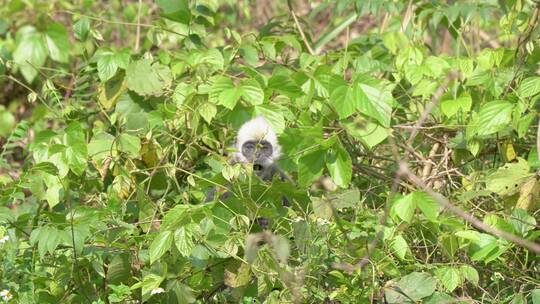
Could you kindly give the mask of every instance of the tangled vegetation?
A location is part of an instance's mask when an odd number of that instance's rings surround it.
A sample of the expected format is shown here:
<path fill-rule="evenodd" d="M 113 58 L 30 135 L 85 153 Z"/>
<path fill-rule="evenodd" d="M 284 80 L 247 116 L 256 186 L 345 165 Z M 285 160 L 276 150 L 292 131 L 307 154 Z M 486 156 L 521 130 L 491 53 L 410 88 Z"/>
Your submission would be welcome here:
<path fill-rule="evenodd" d="M 433 0 L 336 0 L 260 1 L 206 0 L 71 1 L 3 0 L 0 15 L 0 302 L 16 303 L 540 303 L 539 227 L 540 187 L 538 182 L 540 131 L 537 118 L 540 87 L 539 2 L 528 0 Z M 262 114 L 277 133 L 284 154 L 278 163 L 291 180 L 264 182 L 253 176 L 251 166 L 227 162 L 237 129 L 246 121 Z M 228 199 L 204 203 L 207 192 L 214 187 L 233 194 Z M 268 229 L 263 229 L 253 219 L 268 218 Z M 283 195 L 291 206 L 282 206 Z"/>

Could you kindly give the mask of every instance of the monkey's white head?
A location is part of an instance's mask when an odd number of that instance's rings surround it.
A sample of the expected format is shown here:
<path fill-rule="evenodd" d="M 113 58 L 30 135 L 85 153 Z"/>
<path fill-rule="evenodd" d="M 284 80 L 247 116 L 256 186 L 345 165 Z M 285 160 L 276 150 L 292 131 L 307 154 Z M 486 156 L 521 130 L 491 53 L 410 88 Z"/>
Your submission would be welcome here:
<path fill-rule="evenodd" d="M 272 165 L 281 155 L 281 148 L 279 144 L 275 133 L 263 116 L 258 116 L 242 125 L 238 132 L 235 147 L 237 150 L 234 155 L 236 161 L 243 163 L 251 163 L 265 167 Z"/>

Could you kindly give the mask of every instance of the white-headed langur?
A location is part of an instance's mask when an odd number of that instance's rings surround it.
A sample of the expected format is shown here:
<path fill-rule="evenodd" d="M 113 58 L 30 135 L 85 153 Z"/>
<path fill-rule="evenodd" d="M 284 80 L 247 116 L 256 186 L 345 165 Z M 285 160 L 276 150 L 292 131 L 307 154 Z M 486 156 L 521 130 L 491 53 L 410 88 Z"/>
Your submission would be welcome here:
<path fill-rule="evenodd" d="M 277 162 L 281 155 L 281 148 L 277 140 L 277 136 L 263 116 L 258 116 L 242 125 L 238 132 L 235 143 L 235 151 L 230 162 L 231 164 L 242 163 L 246 163 L 253 164 L 253 169 L 257 176 L 266 181 L 271 181 L 275 174 L 279 174 L 281 180 L 283 181 L 287 179 L 286 175 L 277 167 Z M 205 201 L 211 201 L 215 198 L 216 188 L 213 188 L 208 194 Z M 225 199 L 231 194 L 226 192 L 220 196 L 221 201 Z M 283 198 L 283 205 L 288 206 L 289 204 L 286 198 Z M 262 224 L 261 219 L 258 223 Z"/>

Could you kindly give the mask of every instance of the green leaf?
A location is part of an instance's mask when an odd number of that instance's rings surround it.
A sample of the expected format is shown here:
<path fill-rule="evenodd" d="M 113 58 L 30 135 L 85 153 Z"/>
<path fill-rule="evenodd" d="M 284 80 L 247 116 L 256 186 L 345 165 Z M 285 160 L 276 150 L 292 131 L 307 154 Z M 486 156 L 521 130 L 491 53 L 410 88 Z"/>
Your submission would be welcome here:
<path fill-rule="evenodd" d="M 390 245 L 390 247 L 395 255 L 402 260 L 404 260 L 407 253 L 410 250 L 408 245 L 406 241 L 401 235 L 396 235 L 393 239 Z"/>
<path fill-rule="evenodd" d="M 540 304 L 540 289 L 535 289 L 531 291 L 532 304 Z"/>
<path fill-rule="evenodd" d="M 242 89 L 237 87 L 234 87 L 223 90 L 219 96 L 219 98 L 217 104 L 222 105 L 227 108 L 231 110 L 234 108 L 242 95 Z"/>
<path fill-rule="evenodd" d="M 509 221 L 516 232 L 522 236 L 526 236 L 527 233 L 532 230 L 536 227 L 536 219 L 532 216 L 527 213 L 527 211 L 519 208 L 515 208 L 512 214 Z"/>
<path fill-rule="evenodd" d="M 16 123 L 14 115 L 10 112 L 6 110 L 2 107 L 0 107 L 0 138 L 8 136 L 10 134 Z"/>
<path fill-rule="evenodd" d="M 342 147 L 338 145 L 335 145 L 332 150 L 328 150 L 326 157 L 326 166 L 335 184 L 343 188 L 347 188 L 351 180 L 352 174 L 352 161 L 350 156 L 348 152 Z"/>
<path fill-rule="evenodd" d="M 274 105 L 270 104 L 265 104 L 261 105 L 254 106 L 254 112 L 255 116 L 263 115 L 265 119 L 271 127 L 273 131 L 277 134 L 281 134 L 285 128 L 285 120 L 282 109 Z"/>
<path fill-rule="evenodd" d="M 378 88 L 365 84 L 359 84 L 359 89 L 361 93 L 359 103 L 359 110 L 364 114 L 378 121 L 381 125 L 385 127 L 389 127 L 390 123 L 392 107 L 394 100 L 390 91 L 386 89 L 382 89 Z"/>
<path fill-rule="evenodd" d="M 321 176 L 323 170 L 325 155 L 325 151 L 320 149 L 304 154 L 298 161 L 298 166 L 299 184 L 304 187 L 309 185 L 312 181 Z"/>
<path fill-rule="evenodd" d="M 189 0 L 156 0 L 156 3 L 162 11 L 161 16 L 171 20 L 185 24 L 189 24 L 191 17 L 191 12 L 189 6 Z"/>
<path fill-rule="evenodd" d="M 533 96 L 539 93 L 540 91 L 540 77 L 530 77 L 523 80 L 520 84 L 517 90 L 517 94 L 522 98 L 525 98 Z"/>
<path fill-rule="evenodd" d="M 460 273 L 457 268 L 451 267 L 441 267 L 443 268 L 438 268 L 435 272 L 435 274 L 447 291 L 451 292 L 457 288 L 462 282 L 462 278 Z"/>
<path fill-rule="evenodd" d="M 158 235 L 153 241 L 149 248 L 149 255 L 151 264 L 157 260 L 167 252 L 171 247 L 173 240 L 173 232 L 166 230 L 168 231 L 161 231 Z"/>
<path fill-rule="evenodd" d="M 500 131 L 508 126 L 511 120 L 512 110 L 513 112 L 513 105 L 509 102 L 500 100 L 487 103 L 481 107 L 477 120 L 473 124 L 471 121 L 472 129 L 472 134 L 468 134 L 466 135 L 470 136 L 474 135 L 483 136 L 489 135 Z M 466 130 L 469 132 L 469 128 Z"/>
<path fill-rule="evenodd" d="M 202 103 L 198 109 L 199 114 L 200 114 L 207 123 L 210 123 L 217 113 L 217 110 L 215 105 L 211 103 L 207 102 L 203 103 Z"/>
<path fill-rule="evenodd" d="M 344 86 L 340 86 L 333 90 L 330 97 L 330 101 L 335 108 L 338 114 L 340 119 L 346 118 L 356 112 L 356 109 L 360 107 L 360 98 L 358 95 L 358 90 L 346 85 Z"/>
<path fill-rule="evenodd" d="M 474 284 L 474 285 L 478 285 L 479 281 L 479 275 L 476 269 L 471 266 L 467 265 L 462 265 L 459 270 L 461 273 L 461 277 Z"/>
<path fill-rule="evenodd" d="M 385 140 L 391 133 L 391 129 L 385 128 L 376 123 L 368 121 L 359 121 L 346 123 L 344 125 L 347 132 L 349 134 L 359 141 L 365 146 L 369 149 L 372 149 L 379 144 Z"/>
<path fill-rule="evenodd" d="M 87 146 L 85 138 L 84 132 L 80 124 L 74 122 L 69 125 L 65 130 L 65 137 L 64 141 L 67 148 L 65 152 L 69 167 L 75 174 L 81 176 L 85 169 L 86 169 L 88 156 Z"/>
<path fill-rule="evenodd" d="M 74 24 L 73 25 L 73 32 L 75 37 L 80 41 L 85 41 L 87 38 L 90 31 L 90 21 L 88 17 L 83 16 Z"/>
<path fill-rule="evenodd" d="M 263 103 L 264 99 L 264 93 L 259 83 L 255 80 L 251 79 L 247 79 L 242 82 L 242 96 L 249 104 L 254 105 L 258 105 Z"/>
<path fill-rule="evenodd" d="M 191 252 L 194 247 L 194 243 L 192 231 L 190 226 L 184 226 L 177 229 L 174 234 L 174 239 L 176 247 L 181 254 L 185 257 L 189 257 L 191 254 Z"/>
<path fill-rule="evenodd" d="M 46 43 L 51 59 L 59 62 L 66 63 L 68 62 L 70 46 L 69 39 L 67 32 L 64 26 L 60 23 L 55 22 L 49 25 L 46 30 L 45 37 Z"/>
<path fill-rule="evenodd" d="M 396 291 L 390 287 L 385 288 L 386 294 L 386 300 L 390 303 L 410 303 L 410 299 L 418 301 L 433 294 L 435 291 L 437 283 L 436 279 L 426 273 L 413 272 L 413 273 L 403 277 L 396 283 L 396 288 L 406 295 L 404 295 Z"/>
<path fill-rule="evenodd" d="M 114 157 L 117 152 L 115 148 L 113 148 L 113 144 L 115 139 L 113 135 L 106 133 L 98 133 L 93 136 L 88 146 L 88 153 L 91 158 L 95 160 L 102 160 L 109 156 Z"/>
<path fill-rule="evenodd" d="M 272 75 L 268 81 L 268 88 L 290 97 L 293 98 L 301 96 L 302 92 L 301 88 L 297 85 L 295 81 L 288 75 L 283 73 Z"/>
<path fill-rule="evenodd" d="M 164 89 L 171 85 L 172 79 L 172 73 L 168 67 L 159 63 L 152 63 L 152 59 L 142 59 L 131 63 L 127 68 L 126 73 L 126 79 L 128 88 L 140 95 L 146 96 L 147 95 L 154 95 L 158 96 L 164 93 Z"/>
<path fill-rule="evenodd" d="M 139 137 L 127 134 L 121 134 L 118 139 L 118 149 L 119 151 L 127 153 L 131 158 L 138 158 L 141 146 L 141 145 Z"/>
<path fill-rule="evenodd" d="M 24 26 L 17 32 L 18 42 L 15 50 L 13 53 L 13 57 L 14 61 L 20 69 L 22 75 L 29 84 L 38 75 L 38 68 L 42 67 L 46 60 L 47 56 L 47 48 L 41 34 L 36 31 L 32 26 Z"/>
<path fill-rule="evenodd" d="M 414 212 L 416 208 L 416 203 L 414 199 L 414 193 L 411 193 L 399 199 L 393 204 L 392 209 L 397 216 L 404 221 L 410 223 L 414 214 Z"/>
<path fill-rule="evenodd" d="M 462 113 L 466 113 L 471 109 L 472 103 L 472 99 L 469 95 L 462 96 L 455 99 L 450 99 L 442 100 L 441 103 L 441 109 L 442 113 L 448 117 L 451 117 L 458 113 L 461 109 Z"/>
<path fill-rule="evenodd" d="M 426 217 L 431 221 L 436 222 L 440 209 L 439 205 L 432 196 L 424 192 L 417 191 L 413 193 L 413 199 L 416 203 L 417 206 Z"/>

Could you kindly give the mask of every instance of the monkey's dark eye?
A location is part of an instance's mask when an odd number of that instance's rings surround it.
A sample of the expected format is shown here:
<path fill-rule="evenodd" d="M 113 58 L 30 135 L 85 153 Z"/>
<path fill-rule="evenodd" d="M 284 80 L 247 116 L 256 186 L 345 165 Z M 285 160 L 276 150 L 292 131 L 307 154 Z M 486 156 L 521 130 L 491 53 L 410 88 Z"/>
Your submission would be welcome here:
<path fill-rule="evenodd" d="M 253 167 L 254 170 L 257 171 L 261 171 L 263 168 L 263 166 L 259 164 L 254 164 Z"/>

